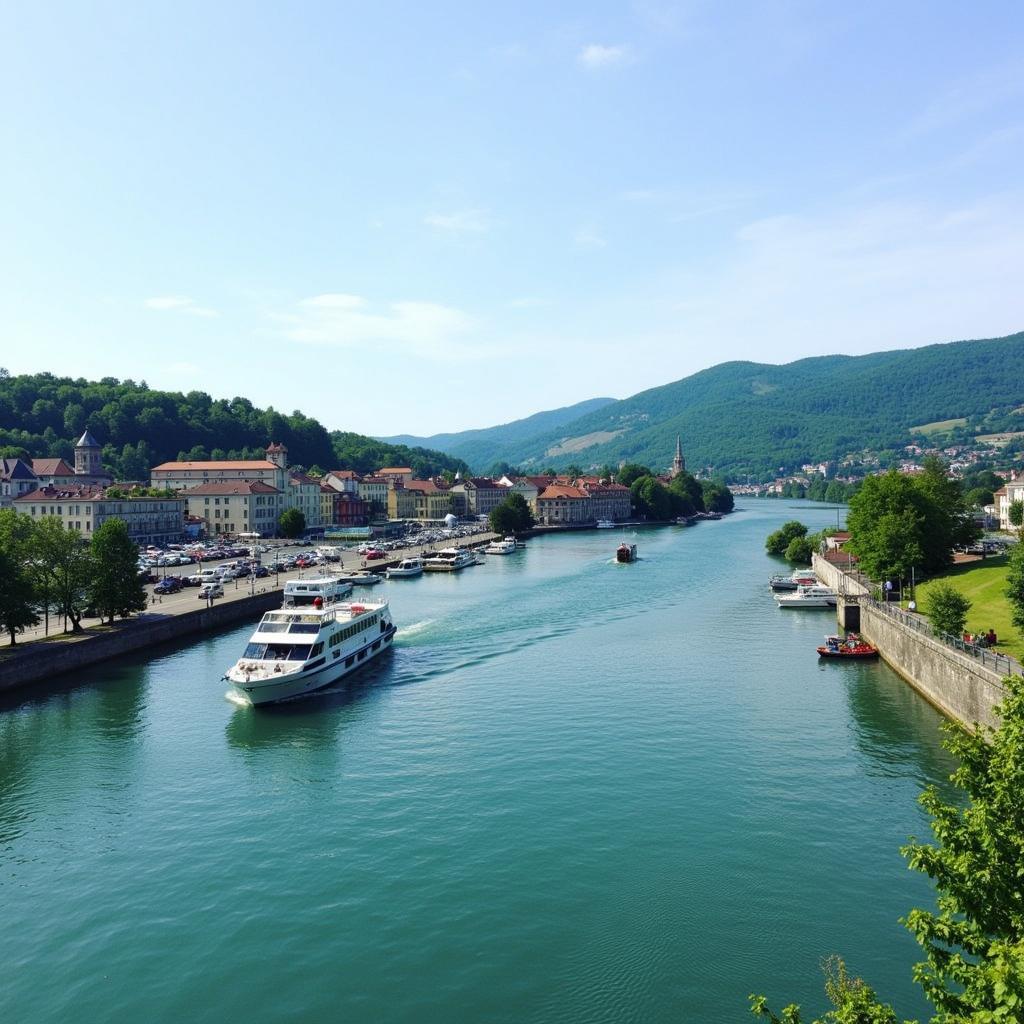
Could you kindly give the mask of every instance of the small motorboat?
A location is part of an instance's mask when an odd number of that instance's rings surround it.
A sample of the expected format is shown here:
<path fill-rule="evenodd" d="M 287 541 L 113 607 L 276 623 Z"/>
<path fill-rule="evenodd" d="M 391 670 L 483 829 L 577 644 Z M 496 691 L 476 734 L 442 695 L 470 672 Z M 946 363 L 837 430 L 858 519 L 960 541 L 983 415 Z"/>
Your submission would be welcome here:
<path fill-rule="evenodd" d="M 616 562 L 621 563 L 630 563 L 637 560 L 637 546 L 634 544 L 628 544 L 624 542 L 616 549 Z"/>
<path fill-rule="evenodd" d="M 835 636 L 828 636 L 824 645 L 817 647 L 817 652 L 821 658 L 860 660 L 876 658 L 879 654 L 878 650 L 864 640 L 859 635 L 851 633 L 845 637 Z"/>

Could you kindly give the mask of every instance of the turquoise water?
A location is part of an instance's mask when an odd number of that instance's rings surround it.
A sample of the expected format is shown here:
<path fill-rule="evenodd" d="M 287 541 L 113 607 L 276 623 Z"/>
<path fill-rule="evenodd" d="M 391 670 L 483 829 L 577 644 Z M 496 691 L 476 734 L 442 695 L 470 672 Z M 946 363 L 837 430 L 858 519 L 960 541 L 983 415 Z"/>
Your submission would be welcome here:
<path fill-rule="evenodd" d="M 245 646 L 249 626 L 82 676 L 73 689 L 9 699 L 0 708 L 0 1014 L 11 1021 L 495 1021 L 744 1021 L 749 991 L 823 1010 L 819 961 L 838 951 L 906 1016 L 923 1012 L 909 973 L 917 948 L 896 919 L 929 896 L 927 882 L 906 870 L 897 846 L 927 827 L 914 799 L 923 784 L 944 779 L 952 765 L 938 742 L 938 716 L 883 665 L 820 665 L 813 649 L 835 622 L 830 613 L 778 611 L 764 583 L 780 567 L 762 552 L 765 534 L 794 516 L 817 528 L 835 522 L 835 513 L 797 502 L 745 502 L 746 511 L 693 529 L 638 530 L 639 563 L 612 564 L 618 532 L 533 539 L 526 550 L 464 572 L 382 584 L 401 632 L 394 649 L 336 692 L 278 709 L 252 710 L 228 702 L 220 675 Z"/>

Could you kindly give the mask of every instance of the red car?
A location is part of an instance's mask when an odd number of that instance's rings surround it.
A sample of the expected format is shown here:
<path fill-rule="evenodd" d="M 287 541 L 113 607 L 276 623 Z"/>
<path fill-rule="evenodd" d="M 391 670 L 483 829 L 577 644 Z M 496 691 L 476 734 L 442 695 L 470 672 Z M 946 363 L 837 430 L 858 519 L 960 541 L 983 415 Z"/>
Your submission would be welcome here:
<path fill-rule="evenodd" d="M 371 548 L 366 551 L 364 557 L 367 560 L 377 560 L 385 558 L 385 552 L 379 549 Z"/>

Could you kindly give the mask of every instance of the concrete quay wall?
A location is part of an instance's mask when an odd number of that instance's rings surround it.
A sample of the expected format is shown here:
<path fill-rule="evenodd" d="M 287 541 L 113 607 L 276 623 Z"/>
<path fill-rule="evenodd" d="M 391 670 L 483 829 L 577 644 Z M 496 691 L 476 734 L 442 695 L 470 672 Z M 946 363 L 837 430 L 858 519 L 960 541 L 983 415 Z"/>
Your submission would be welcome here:
<path fill-rule="evenodd" d="M 865 587 L 856 579 L 816 555 L 813 564 L 814 570 L 823 583 L 836 589 L 840 596 L 836 614 L 844 628 L 857 628 L 862 636 L 879 650 L 880 656 L 908 683 L 946 716 L 968 727 L 978 724 L 997 727 L 1000 722 L 993 709 L 1005 695 L 1001 675 L 969 655 L 909 626 L 895 613 L 871 600 Z M 859 618 L 859 625 L 854 627 L 851 623 L 855 609 Z"/>
<path fill-rule="evenodd" d="M 146 613 L 135 618 L 118 622 L 113 626 L 100 632 L 88 631 L 84 636 L 63 638 L 59 641 L 27 644 L 21 650 L 7 651 L 0 661 L 0 693 L 82 669 L 116 657 L 137 652 L 158 644 L 208 632 L 243 621 L 255 621 L 263 612 L 281 606 L 281 590 L 269 589 L 264 592 L 177 614 Z"/>

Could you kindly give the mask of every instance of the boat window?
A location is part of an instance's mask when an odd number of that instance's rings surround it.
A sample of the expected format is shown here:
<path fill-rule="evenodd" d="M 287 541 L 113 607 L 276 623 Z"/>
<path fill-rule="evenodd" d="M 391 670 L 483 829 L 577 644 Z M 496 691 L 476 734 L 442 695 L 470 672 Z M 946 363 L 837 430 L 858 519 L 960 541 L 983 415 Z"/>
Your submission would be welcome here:
<path fill-rule="evenodd" d="M 354 656 L 348 656 L 345 661 L 345 666 L 350 669 L 354 663 Z"/>
<path fill-rule="evenodd" d="M 266 652 L 263 660 L 272 661 L 304 661 L 309 657 L 311 645 L 307 644 L 289 644 L 271 643 L 266 645 Z"/>
<path fill-rule="evenodd" d="M 319 632 L 320 627 L 318 623 L 294 622 L 288 632 L 302 634 L 315 634 Z"/>
<path fill-rule="evenodd" d="M 322 641 L 318 643 L 314 644 L 311 653 L 311 657 L 315 657 L 319 655 L 323 652 L 324 645 Z"/>
<path fill-rule="evenodd" d="M 259 632 L 283 633 L 288 631 L 288 622 L 264 621 L 259 628 Z"/>
<path fill-rule="evenodd" d="M 244 652 L 243 657 L 249 659 L 260 660 L 264 657 L 266 650 L 266 644 L 253 643 L 249 643 Z"/>

